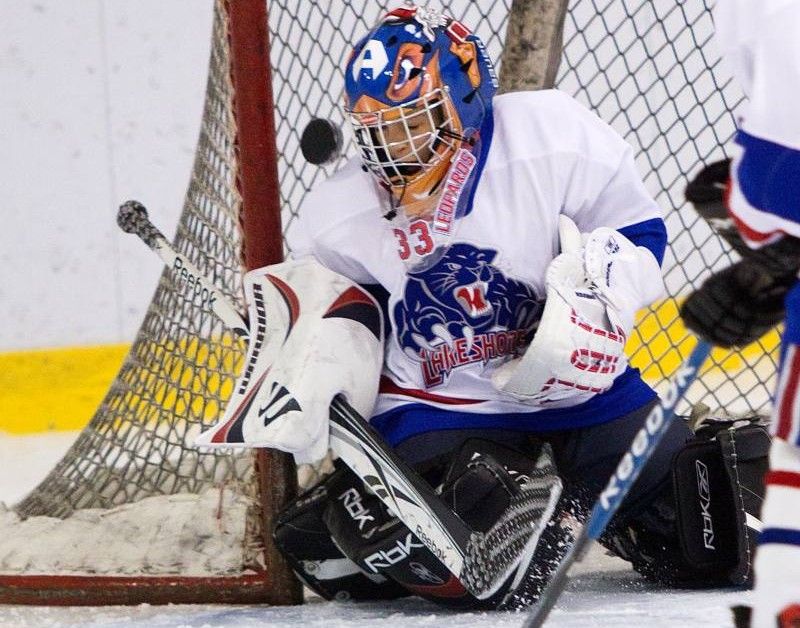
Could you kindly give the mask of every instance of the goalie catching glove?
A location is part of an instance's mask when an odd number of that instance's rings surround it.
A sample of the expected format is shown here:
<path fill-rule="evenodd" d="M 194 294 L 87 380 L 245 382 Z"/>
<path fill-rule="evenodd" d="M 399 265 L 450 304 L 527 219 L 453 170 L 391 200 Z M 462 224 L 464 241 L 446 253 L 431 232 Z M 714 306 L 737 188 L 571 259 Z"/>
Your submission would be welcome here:
<path fill-rule="evenodd" d="M 311 463 L 322 459 L 328 451 L 329 433 L 328 418 L 331 401 L 340 392 L 361 415 L 370 416 L 375 402 L 383 359 L 383 324 L 381 310 L 372 297 L 355 283 L 310 259 L 304 259 L 265 267 L 246 273 L 244 280 L 245 293 L 249 309 L 250 335 L 244 370 L 236 382 L 233 395 L 220 422 L 197 438 L 195 445 L 222 446 L 270 447 L 292 453 L 298 463 Z"/>
<path fill-rule="evenodd" d="M 559 226 L 561 253 L 551 262 L 546 275 L 547 296 L 542 317 L 533 340 L 523 356 L 500 366 L 493 376 L 494 386 L 521 401 L 544 408 L 570 407 L 579 404 L 608 389 L 628 365 L 624 350 L 625 341 L 632 328 L 636 311 L 652 302 L 663 292 L 663 282 L 658 262 L 649 250 L 635 245 L 619 232 L 609 228 L 599 228 L 588 234 L 581 234 L 573 221 L 562 214 Z"/>

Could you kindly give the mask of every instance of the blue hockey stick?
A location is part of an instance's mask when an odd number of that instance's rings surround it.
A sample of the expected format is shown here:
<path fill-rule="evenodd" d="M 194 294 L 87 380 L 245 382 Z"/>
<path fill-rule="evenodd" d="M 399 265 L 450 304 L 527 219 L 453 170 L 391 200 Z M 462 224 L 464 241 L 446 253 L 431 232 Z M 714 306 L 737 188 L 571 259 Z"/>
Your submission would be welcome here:
<path fill-rule="evenodd" d="M 712 346 L 701 339 L 673 378 L 660 404 L 649 413 L 642 427 L 634 438 L 628 450 L 622 457 L 604 490 L 600 495 L 588 518 L 574 542 L 563 558 L 537 603 L 524 622 L 522 628 L 538 628 L 542 626 L 566 585 L 568 571 L 577 558 L 581 556 L 590 543 L 600 537 L 668 428 L 675 414 L 676 406 L 696 378 L 701 367 L 710 353 Z"/>

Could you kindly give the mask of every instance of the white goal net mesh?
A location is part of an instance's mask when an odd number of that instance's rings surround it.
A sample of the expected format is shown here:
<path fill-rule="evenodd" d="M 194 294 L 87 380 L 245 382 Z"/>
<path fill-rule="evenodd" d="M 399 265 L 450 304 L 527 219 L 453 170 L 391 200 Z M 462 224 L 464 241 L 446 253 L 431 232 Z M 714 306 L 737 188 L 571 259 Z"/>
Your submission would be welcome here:
<path fill-rule="evenodd" d="M 244 523 L 258 520 L 252 454 L 205 453 L 191 447 L 195 435 L 219 418 L 242 363 L 244 346 L 207 310 L 178 287 L 175 275 L 165 269 L 135 340 L 119 373 L 91 421 L 68 452 L 39 486 L 2 518 L 1 532 L 0 561 L 1 572 L 172 573 L 231 573 L 259 565 L 259 530 Z M 235 185 L 235 135 L 225 13 L 220 2 L 216 9 L 204 111 L 191 178 L 173 245 L 215 283 L 228 298 L 242 306 L 241 290 L 239 210 L 241 201 Z"/>

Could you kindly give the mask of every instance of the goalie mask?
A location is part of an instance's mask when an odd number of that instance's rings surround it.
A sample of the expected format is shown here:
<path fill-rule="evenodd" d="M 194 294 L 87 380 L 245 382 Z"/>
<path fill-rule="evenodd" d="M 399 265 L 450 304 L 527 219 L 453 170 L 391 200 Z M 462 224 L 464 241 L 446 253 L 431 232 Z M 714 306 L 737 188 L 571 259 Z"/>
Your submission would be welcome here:
<path fill-rule="evenodd" d="M 457 194 L 447 200 L 449 213 L 446 231 L 459 218 L 468 212 L 470 191 L 489 143 L 492 99 L 497 85 L 496 75 L 481 41 L 459 22 L 432 9 L 416 7 L 393 10 L 364 38 L 356 45 L 346 67 L 346 108 L 365 169 L 370 171 L 391 197 L 386 218 L 434 220 L 448 180 L 457 169 Z M 434 222 L 434 233 L 441 234 L 444 223 L 440 221 L 438 231 Z"/>

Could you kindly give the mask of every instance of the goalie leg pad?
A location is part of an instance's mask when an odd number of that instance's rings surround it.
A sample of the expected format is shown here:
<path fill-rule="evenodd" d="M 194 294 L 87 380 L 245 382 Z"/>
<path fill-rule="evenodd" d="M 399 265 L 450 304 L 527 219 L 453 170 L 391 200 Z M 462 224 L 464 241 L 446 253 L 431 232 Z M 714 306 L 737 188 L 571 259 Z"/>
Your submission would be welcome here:
<path fill-rule="evenodd" d="M 383 576 L 365 573 L 336 546 L 323 519 L 323 514 L 329 503 L 332 487 L 340 486 L 344 478 L 352 484 L 361 482 L 347 469 L 342 467 L 320 483 L 301 495 L 278 515 L 273 535 L 276 546 L 284 556 L 299 579 L 315 593 L 328 600 L 363 600 L 392 599 L 409 595 L 406 590 Z"/>
<path fill-rule="evenodd" d="M 757 539 L 756 521 L 759 516 L 764 494 L 764 474 L 768 467 L 769 436 L 765 426 L 751 423 L 741 427 L 731 422 L 726 422 L 711 438 L 705 440 L 701 430 L 699 441 L 691 443 L 676 456 L 673 468 L 676 497 L 678 530 L 681 550 L 684 561 L 700 578 L 722 574 L 727 583 L 738 585 L 749 584 L 752 580 L 752 561 Z"/>
<path fill-rule="evenodd" d="M 755 544 L 757 521 L 764 492 L 763 474 L 767 467 L 769 436 L 764 426 L 748 421 L 715 420 L 705 426 L 673 457 L 671 482 L 664 483 L 647 509 L 614 524 L 603 537 L 602 542 L 620 557 L 631 562 L 635 570 L 650 580 L 671 586 L 694 587 L 748 585 L 752 578 L 752 561 Z"/>
<path fill-rule="evenodd" d="M 490 597 L 484 600 L 476 599 L 405 526 L 388 512 L 378 498 L 360 487 L 358 501 L 376 518 L 367 535 L 341 499 L 333 499 L 324 517 L 338 546 L 366 572 L 383 575 L 393 580 L 412 593 L 445 606 L 464 609 L 493 609 L 502 606 L 513 583 L 513 576 Z M 495 443 L 479 439 L 468 439 L 451 459 L 446 469 L 428 469 L 426 475 L 430 477 L 443 477 L 442 498 L 474 531 L 483 532 L 490 530 L 507 511 L 512 499 L 521 492 L 536 464 L 529 456 Z"/>

